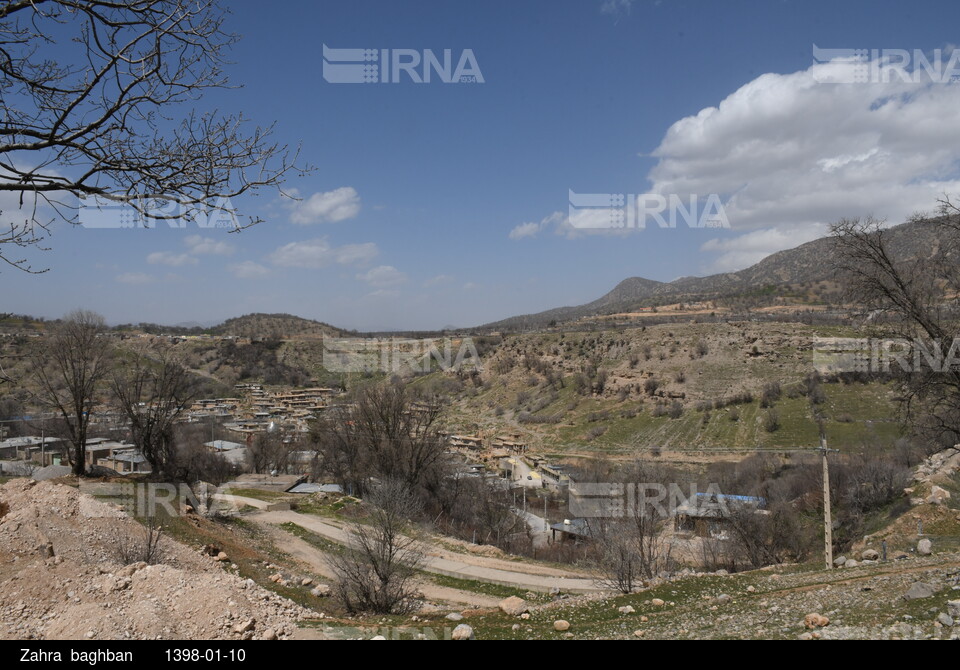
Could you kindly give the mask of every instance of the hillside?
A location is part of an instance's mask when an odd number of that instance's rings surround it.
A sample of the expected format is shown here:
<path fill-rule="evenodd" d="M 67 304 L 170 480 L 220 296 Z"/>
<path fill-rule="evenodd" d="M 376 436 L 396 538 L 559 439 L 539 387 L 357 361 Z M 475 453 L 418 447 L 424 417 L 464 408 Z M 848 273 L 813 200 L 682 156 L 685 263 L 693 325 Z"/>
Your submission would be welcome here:
<path fill-rule="evenodd" d="M 265 339 L 319 339 L 323 337 L 349 337 L 349 332 L 329 324 L 284 313 L 275 314 L 254 313 L 229 319 L 209 330 L 212 334 Z"/>
<path fill-rule="evenodd" d="M 819 437 L 811 402 L 826 416 L 826 429 L 834 447 L 857 450 L 867 445 L 891 447 L 902 434 L 893 386 L 879 381 L 812 379 L 814 338 L 854 335 L 854 330 L 840 327 L 758 322 L 682 323 L 569 332 L 524 333 L 507 336 L 499 347 L 482 355 L 483 371 L 479 378 L 461 380 L 451 374 L 437 373 L 410 379 L 414 387 L 451 394 L 446 417 L 455 431 L 496 435 L 515 431 L 535 450 L 554 455 L 603 454 L 631 457 L 656 448 L 678 459 L 683 452 L 796 448 L 815 445 Z"/>
<path fill-rule="evenodd" d="M 840 293 L 828 285 L 835 280 L 835 242 L 831 237 L 825 237 L 770 255 L 756 264 L 738 272 L 717 274 L 704 277 L 684 277 L 667 283 L 636 277 L 625 279 L 604 296 L 584 305 L 556 308 L 537 313 L 512 317 L 484 325 L 480 329 L 499 330 L 540 329 L 554 321 L 569 321 L 597 315 L 632 311 L 653 305 L 732 298 L 764 292 L 772 296 L 801 296 L 800 302 L 815 303 L 840 300 Z M 931 220 L 903 223 L 888 230 L 888 241 L 897 258 L 905 259 L 925 255 L 938 244 L 936 226 Z"/>

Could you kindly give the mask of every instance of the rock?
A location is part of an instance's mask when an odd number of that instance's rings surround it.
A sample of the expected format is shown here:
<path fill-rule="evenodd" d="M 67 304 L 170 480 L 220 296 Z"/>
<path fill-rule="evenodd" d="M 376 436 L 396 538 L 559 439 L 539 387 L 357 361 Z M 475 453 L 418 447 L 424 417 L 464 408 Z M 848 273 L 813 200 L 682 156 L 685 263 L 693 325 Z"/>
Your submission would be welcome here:
<path fill-rule="evenodd" d="M 526 601 L 516 596 L 512 596 L 501 601 L 498 606 L 501 611 L 510 616 L 518 616 L 529 611 L 529 606 Z"/>
<path fill-rule="evenodd" d="M 732 601 L 732 597 L 727 594 L 722 594 L 717 597 L 717 602 L 721 604 L 726 604 Z"/>
<path fill-rule="evenodd" d="M 569 622 L 563 619 L 554 621 L 553 626 L 556 631 L 560 632 L 564 632 L 569 630 L 570 626 Z"/>
<path fill-rule="evenodd" d="M 459 613 L 449 613 L 445 618 L 450 621 L 458 622 L 463 620 L 463 615 Z"/>
<path fill-rule="evenodd" d="M 279 573 L 275 573 L 277 574 L 272 575 L 269 577 L 270 581 L 274 582 L 275 583 L 279 583 L 283 581 L 283 576 Z"/>
<path fill-rule="evenodd" d="M 453 640 L 474 640 L 474 632 L 471 626 L 464 624 L 460 624 L 453 630 L 451 638 Z"/>
<path fill-rule="evenodd" d="M 874 561 L 879 560 L 880 556 L 879 552 L 873 549 L 865 549 L 861 554 L 861 560 L 866 561 Z"/>
<path fill-rule="evenodd" d="M 256 620 L 252 618 L 240 623 L 236 625 L 233 629 L 235 633 L 239 634 L 243 634 L 252 631 L 255 627 Z"/>
<path fill-rule="evenodd" d="M 272 629 L 267 629 L 260 638 L 263 640 L 276 640 L 277 636 L 276 632 Z"/>
<path fill-rule="evenodd" d="M 310 586 L 313 582 L 314 581 L 310 578 L 303 578 L 300 583 L 301 583 L 301 586 L 305 586 L 303 587 Z"/>
<path fill-rule="evenodd" d="M 953 600 L 947 602 L 947 611 L 949 615 L 955 618 L 960 618 L 960 600 Z"/>
<path fill-rule="evenodd" d="M 928 598 L 933 596 L 936 591 L 931 585 L 921 582 L 917 582 L 912 585 L 906 594 L 902 595 L 903 599 L 910 601 L 912 600 Z"/>
<path fill-rule="evenodd" d="M 319 584 L 312 589 L 311 590 L 311 594 L 317 597 L 329 597 L 331 593 L 331 587 L 326 584 Z"/>
<path fill-rule="evenodd" d="M 117 577 L 132 577 L 137 572 L 146 568 L 148 563 L 140 561 L 123 567 L 116 572 Z"/>
<path fill-rule="evenodd" d="M 221 562 L 225 562 L 229 560 L 228 556 L 225 552 L 221 551 L 222 552 L 219 552 L 215 558 L 216 561 Z"/>
<path fill-rule="evenodd" d="M 946 613 L 941 613 L 937 618 L 937 622 L 946 627 L 954 627 L 954 621 L 953 617 Z"/>
<path fill-rule="evenodd" d="M 810 613 L 805 616 L 804 620 L 804 624 L 807 629 L 812 630 L 825 627 L 830 624 L 830 619 L 828 617 L 815 613 Z"/>
<path fill-rule="evenodd" d="M 938 486 L 934 485 L 931 489 L 930 495 L 926 499 L 927 504 L 939 505 L 944 505 L 951 497 L 950 492 Z"/>
<path fill-rule="evenodd" d="M 753 593 L 757 590 L 756 589 L 753 585 L 749 585 L 746 589 L 747 592 L 749 593 Z"/>
<path fill-rule="evenodd" d="M 932 542 L 929 538 L 925 538 L 920 540 L 917 546 L 917 553 L 923 556 L 928 556 L 932 554 Z"/>
<path fill-rule="evenodd" d="M 843 567 L 846 568 L 854 568 L 858 566 L 859 565 L 857 561 L 852 559 L 848 559 L 844 564 Z"/>
<path fill-rule="evenodd" d="M 648 622 L 649 620 L 650 619 L 646 616 L 641 616 L 640 619 L 641 622 L 644 623 Z"/>
<path fill-rule="evenodd" d="M 530 616 L 531 615 L 527 612 L 525 612 L 519 616 L 523 620 L 529 620 Z"/>
<path fill-rule="evenodd" d="M 639 630 L 635 630 L 633 634 L 634 636 L 639 638 L 645 636 L 646 632 L 646 631 L 637 629 Z"/>
<path fill-rule="evenodd" d="M 800 640 L 807 641 L 815 639 L 811 633 L 807 632 L 802 634 L 797 638 Z"/>
<path fill-rule="evenodd" d="M 836 558 L 835 558 L 833 562 L 834 566 L 839 567 L 843 567 L 847 560 L 848 560 L 846 556 L 842 555 Z"/>
<path fill-rule="evenodd" d="M 385 637 L 381 635 L 378 635 L 371 638 L 369 639 L 378 641 L 382 640 L 386 640 L 386 637 Z"/>
<path fill-rule="evenodd" d="M 622 606 L 617 609 L 620 614 L 632 614 L 636 611 L 632 606 L 626 605 L 627 606 Z"/>
<path fill-rule="evenodd" d="M 651 602 L 652 605 L 656 607 L 661 607 L 665 605 L 665 601 L 662 601 L 664 600 L 658 598 L 654 598 Z"/>
<path fill-rule="evenodd" d="M 518 631 L 520 628 L 520 624 L 513 624 L 511 628 L 512 631 Z"/>

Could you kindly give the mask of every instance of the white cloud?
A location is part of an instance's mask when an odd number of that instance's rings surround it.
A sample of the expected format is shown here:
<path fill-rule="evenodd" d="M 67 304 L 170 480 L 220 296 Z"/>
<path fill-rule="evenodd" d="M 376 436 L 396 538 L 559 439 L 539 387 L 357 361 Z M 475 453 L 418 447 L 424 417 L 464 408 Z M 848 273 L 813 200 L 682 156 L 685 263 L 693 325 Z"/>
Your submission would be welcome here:
<path fill-rule="evenodd" d="M 791 74 L 763 74 L 728 96 L 716 106 L 675 122 L 652 154 L 659 159 L 648 175 L 652 193 L 682 196 L 719 194 L 732 229 L 757 234 L 704 244 L 703 251 L 722 254 L 716 261 L 717 268 L 738 270 L 765 255 L 826 233 L 826 225 L 842 218 L 871 215 L 899 224 L 915 212 L 934 210 L 938 196 L 960 191 L 960 85 L 919 85 L 901 82 L 866 84 L 830 84 L 817 82 L 828 63 Z"/>
<path fill-rule="evenodd" d="M 192 235 L 185 238 L 185 243 L 188 248 L 190 253 L 198 255 L 230 255 L 234 253 L 235 249 L 233 245 L 226 241 L 203 237 L 200 235 Z"/>
<path fill-rule="evenodd" d="M 450 283 L 454 280 L 453 276 L 441 274 L 423 281 L 423 287 L 432 287 Z"/>
<path fill-rule="evenodd" d="M 383 265 L 370 269 L 367 273 L 358 274 L 357 278 L 367 283 L 376 288 L 383 289 L 399 285 L 407 281 L 407 275 L 392 266 Z"/>
<path fill-rule="evenodd" d="M 155 281 L 155 277 L 145 273 L 135 273 L 126 273 L 119 275 L 114 279 L 118 282 L 128 284 L 146 284 Z"/>
<path fill-rule="evenodd" d="M 631 12 L 632 6 L 634 0 L 603 0 L 600 8 L 602 13 L 617 15 L 621 13 L 629 14 Z"/>
<path fill-rule="evenodd" d="M 179 267 L 187 265 L 197 265 L 198 259 L 187 254 L 176 254 L 172 252 L 167 252 L 153 252 L 147 256 L 147 263 L 154 265 L 166 265 L 175 267 Z"/>
<path fill-rule="evenodd" d="M 300 225 L 328 222 L 337 222 L 356 217 L 360 211 L 361 201 L 357 191 L 351 187 L 341 187 L 332 191 L 326 192 L 318 192 L 305 199 L 291 203 L 287 206 L 292 210 L 291 221 Z"/>
<path fill-rule="evenodd" d="M 349 265 L 362 264 L 368 262 L 378 255 L 379 251 L 375 243 L 350 244 L 339 247 L 333 247 L 324 237 L 310 240 L 290 243 L 278 248 L 269 257 L 270 261 L 277 266 L 303 268 L 322 268 L 334 264 Z"/>
<path fill-rule="evenodd" d="M 371 262 L 379 253 L 379 249 L 375 243 L 361 243 L 357 244 L 347 244 L 336 249 L 336 263 L 347 265 L 354 264 L 361 265 Z"/>
<path fill-rule="evenodd" d="M 517 240 L 529 237 L 535 237 L 541 232 L 546 230 L 552 226 L 559 228 L 563 226 L 567 218 L 560 212 L 556 212 L 546 217 L 539 222 L 526 222 L 518 225 L 511 230 L 508 237 L 513 240 Z"/>
<path fill-rule="evenodd" d="M 897 82 L 888 84 L 820 84 L 814 77 L 816 65 L 805 71 L 787 75 L 764 74 L 733 93 L 715 107 L 675 122 L 653 154 L 660 159 L 649 175 L 655 194 L 731 194 L 724 207 L 733 228 L 747 229 L 777 224 L 802 225 L 871 212 L 901 222 L 916 210 L 932 208 L 937 194 L 960 186 L 954 166 L 960 155 L 960 87 L 949 85 L 919 86 Z"/>
<path fill-rule="evenodd" d="M 702 251 L 719 255 L 707 269 L 711 272 L 730 272 L 745 268 L 780 250 L 791 248 L 826 235 L 830 231 L 826 224 L 815 224 L 805 228 L 772 228 L 755 230 L 735 237 L 724 239 L 715 238 L 707 241 L 701 247 Z"/>
<path fill-rule="evenodd" d="M 256 262 L 247 260 L 239 263 L 229 265 L 228 269 L 235 277 L 243 279 L 252 279 L 261 278 L 270 274 L 270 269 Z"/>

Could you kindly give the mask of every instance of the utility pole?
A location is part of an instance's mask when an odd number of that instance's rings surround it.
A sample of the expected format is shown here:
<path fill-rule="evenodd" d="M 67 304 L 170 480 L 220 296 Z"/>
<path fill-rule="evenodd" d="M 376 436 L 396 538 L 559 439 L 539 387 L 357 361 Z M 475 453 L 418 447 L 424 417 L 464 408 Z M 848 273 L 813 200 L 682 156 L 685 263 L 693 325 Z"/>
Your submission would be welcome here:
<path fill-rule="evenodd" d="M 832 528 L 832 518 L 830 489 L 829 468 L 827 454 L 832 451 L 836 452 L 839 450 L 831 450 L 827 448 L 827 442 L 822 423 L 821 422 L 820 433 L 820 446 L 819 450 L 822 458 L 823 478 L 824 522 L 824 554 L 826 570 L 833 569 Z"/>

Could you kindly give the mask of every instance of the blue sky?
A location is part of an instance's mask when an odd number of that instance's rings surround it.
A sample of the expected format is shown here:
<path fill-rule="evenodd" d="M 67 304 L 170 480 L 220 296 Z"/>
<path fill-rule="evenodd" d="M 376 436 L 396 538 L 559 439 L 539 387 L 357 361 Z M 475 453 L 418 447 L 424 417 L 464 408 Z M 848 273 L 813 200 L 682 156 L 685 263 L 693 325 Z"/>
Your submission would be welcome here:
<path fill-rule="evenodd" d="M 952 51 L 960 21 L 960 5 L 954 2 L 620 1 L 602 0 L 500 2 L 294 1 L 271 3 L 235 0 L 226 28 L 242 35 L 227 74 L 240 88 L 206 95 L 196 106 L 242 114 L 260 125 L 276 124 L 276 140 L 301 147 L 301 159 L 317 169 L 285 185 L 303 199 L 295 203 L 268 191 L 232 203 L 266 221 L 237 234 L 192 226 L 182 229 L 121 230 L 55 227 L 47 251 L 30 253 L 32 264 L 50 269 L 40 276 L 0 269 L 0 310 L 55 318 L 78 306 L 98 310 L 111 322 L 213 323 L 248 312 L 287 312 L 361 330 L 438 328 L 476 325 L 509 316 L 594 300 L 627 276 L 662 280 L 740 269 L 771 253 L 823 235 L 832 220 L 872 214 L 897 223 L 917 210 L 931 210 L 940 194 L 960 192 L 960 84 L 822 83 L 813 64 L 812 47 Z M 577 230 L 567 221 L 569 193 L 720 194 L 730 229 L 653 226 L 627 233 Z M 454 59 L 471 49 L 484 83 L 331 84 L 323 78 L 323 44 L 332 48 L 451 50 Z"/>

